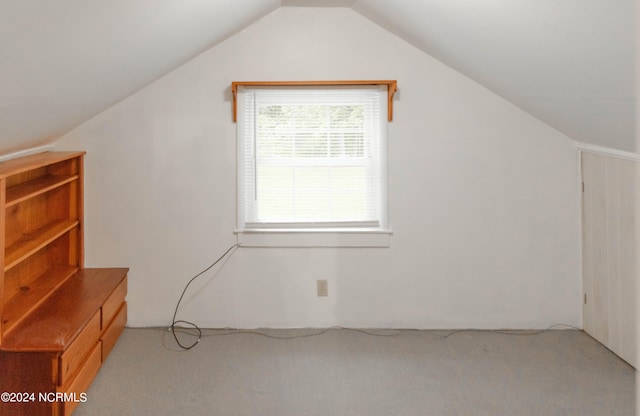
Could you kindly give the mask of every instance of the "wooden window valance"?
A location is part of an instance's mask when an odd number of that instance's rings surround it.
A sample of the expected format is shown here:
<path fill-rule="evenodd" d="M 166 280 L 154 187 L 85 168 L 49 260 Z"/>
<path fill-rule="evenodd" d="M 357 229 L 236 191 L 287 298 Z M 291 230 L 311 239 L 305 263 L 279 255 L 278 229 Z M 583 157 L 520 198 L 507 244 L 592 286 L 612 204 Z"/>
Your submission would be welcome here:
<path fill-rule="evenodd" d="M 237 121 L 237 86 L 281 87 L 296 86 L 305 87 L 322 86 L 377 85 L 386 85 L 388 92 L 388 120 L 392 122 L 393 116 L 393 97 L 397 89 L 397 80 L 346 80 L 344 81 L 271 81 L 263 82 L 259 81 L 237 82 L 232 82 L 233 108 L 233 122 Z"/>

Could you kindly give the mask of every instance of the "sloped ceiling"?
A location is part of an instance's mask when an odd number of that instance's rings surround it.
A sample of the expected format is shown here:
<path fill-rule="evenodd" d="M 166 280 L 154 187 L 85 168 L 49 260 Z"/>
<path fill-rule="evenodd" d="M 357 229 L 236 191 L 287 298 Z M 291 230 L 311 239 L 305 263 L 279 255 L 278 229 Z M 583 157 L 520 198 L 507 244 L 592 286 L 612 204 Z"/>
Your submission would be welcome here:
<path fill-rule="evenodd" d="M 635 149 L 635 59 L 635 0 L 393 0 L 360 0 L 353 5 L 356 10 L 412 43 L 422 50 L 483 85 L 577 141 L 631 151 Z"/>
<path fill-rule="evenodd" d="M 0 0 L 0 153 L 41 144 L 54 139 L 249 25 L 280 6 L 280 0 Z"/>
<path fill-rule="evenodd" d="M 483 85 L 578 141 L 629 151 L 635 151 L 635 72 L 634 59 L 635 39 L 634 0 L 290 0 L 108 0 L 0 0 L 0 153 L 31 147 L 54 139 L 281 6 L 288 7 L 320 6 L 331 7 L 349 7 Z"/>

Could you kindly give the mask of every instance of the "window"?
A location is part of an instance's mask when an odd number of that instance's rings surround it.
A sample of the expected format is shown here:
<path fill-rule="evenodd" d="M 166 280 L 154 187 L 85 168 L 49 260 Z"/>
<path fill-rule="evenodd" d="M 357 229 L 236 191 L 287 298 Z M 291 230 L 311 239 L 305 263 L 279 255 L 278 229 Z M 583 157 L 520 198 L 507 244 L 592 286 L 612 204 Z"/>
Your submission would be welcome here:
<path fill-rule="evenodd" d="M 315 233 L 323 232 L 342 233 L 388 233 L 386 186 L 386 144 L 389 90 L 387 85 L 324 85 L 286 86 L 240 85 L 236 92 L 237 110 L 238 166 L 238 231 L 242 233 L 296 233 L 300 232 Z"/>

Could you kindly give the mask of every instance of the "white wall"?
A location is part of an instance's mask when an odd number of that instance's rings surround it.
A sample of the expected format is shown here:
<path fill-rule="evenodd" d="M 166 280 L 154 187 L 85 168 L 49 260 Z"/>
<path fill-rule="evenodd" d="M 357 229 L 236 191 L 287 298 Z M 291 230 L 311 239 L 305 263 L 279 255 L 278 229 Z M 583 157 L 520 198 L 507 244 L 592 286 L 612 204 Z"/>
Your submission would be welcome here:
<path fill-rule="evenodd" d="M 231 120 L 230 83 L 235 80 L 397 79 L 399 87 L 390 131 L 389 160 L 390 218 L 394 232 L 389 249 L 237 249 L 214 278 L 210 274 L 195 284 L 179 317 L 210 327 L 288 327 L 333 326 L 444 328 L 543 328 L 556 323 L 580 325 L 580 281 L 577 159 L 574 142 L 497 96 L 346 8 L 282 8 L 72 131 L 56 143 L 57 149 L 86 149 L 86 266 L 130 266 L 129 326 L 167 325 L 184 284 L 235 242 L 235 126 Z M 329 298 L 315 297 L 315 279 L 329 279 Z"/>

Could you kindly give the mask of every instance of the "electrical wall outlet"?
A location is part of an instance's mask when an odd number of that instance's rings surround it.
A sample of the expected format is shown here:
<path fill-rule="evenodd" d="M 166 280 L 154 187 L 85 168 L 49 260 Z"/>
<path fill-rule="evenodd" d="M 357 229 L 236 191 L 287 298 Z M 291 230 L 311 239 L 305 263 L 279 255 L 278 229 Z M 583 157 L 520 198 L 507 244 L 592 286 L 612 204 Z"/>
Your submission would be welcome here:
<path fill-rule="evenodd" d="M 317 280 L 317 296 L 320 297 L 324 297 L 328 296 L 328 281 L 325 279 L 320 279 L 322 280 Z"/>

